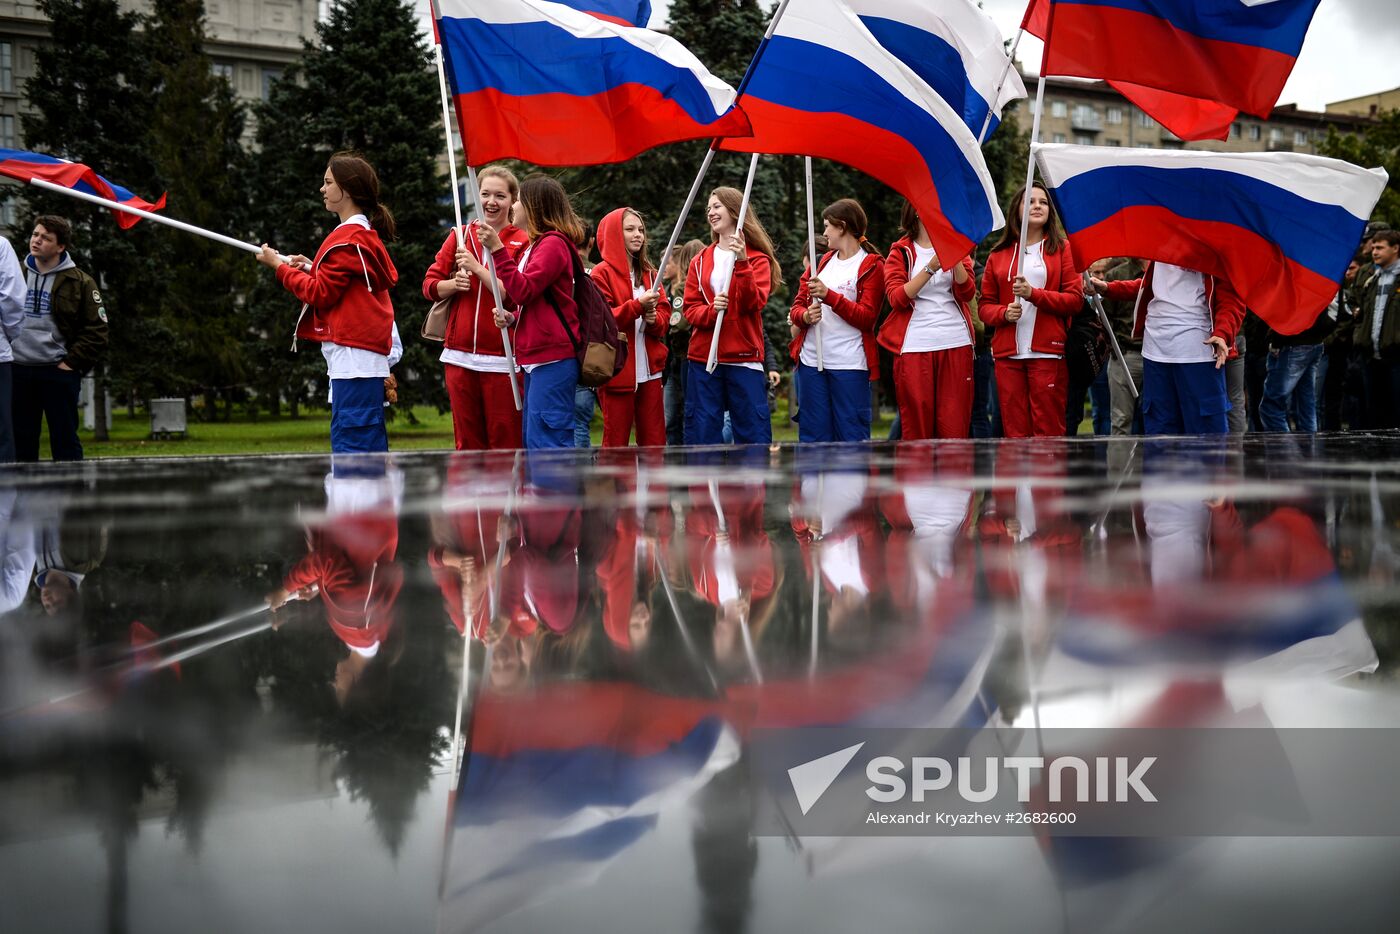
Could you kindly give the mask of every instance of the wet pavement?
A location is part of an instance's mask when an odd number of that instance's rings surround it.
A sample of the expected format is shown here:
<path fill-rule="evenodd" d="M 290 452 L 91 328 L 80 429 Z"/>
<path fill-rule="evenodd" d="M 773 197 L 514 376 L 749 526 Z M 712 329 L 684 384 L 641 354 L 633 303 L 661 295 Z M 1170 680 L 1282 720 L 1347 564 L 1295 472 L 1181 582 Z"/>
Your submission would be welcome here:
<path fill-rule="evenodd" d="M 806 834 L 799 810 L 756 780 L 756 750 L 773 730 L 954 728 L 1007 750 L 1059 728 L 1386 730 L 1400 729 L 1400 435 L 1230 440 L 1090 440 L 656 452 L 264 458 L 105 462 L 0 472 L 0 930 L 33 931 L 1109 931 L 1391 929 L 1400 898 L 1400 842 L 1393 836 L 1317 836 L 1287 830 L 1327 792 L 1300 772 L 1289 814 L 1258 805 L 1258 836 L 1071 837 L 1048 833 L 894 836 Z"/>

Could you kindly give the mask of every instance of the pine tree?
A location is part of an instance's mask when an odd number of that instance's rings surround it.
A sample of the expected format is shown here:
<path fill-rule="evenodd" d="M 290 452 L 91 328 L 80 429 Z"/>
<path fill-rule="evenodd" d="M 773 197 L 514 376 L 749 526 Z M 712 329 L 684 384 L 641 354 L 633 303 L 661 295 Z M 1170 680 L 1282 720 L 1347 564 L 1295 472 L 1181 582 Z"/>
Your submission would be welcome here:
<path fill-rule="evenodd" d="M 435 349 L 417 336 L 428 305 L 417 288 L 444 234 L 442 200 L 449 190 L 437 171 L 437 154 L 444 149 L 438 90 L 427 43 L 418 26 L 412 6 L 400 0 L 337 0 L 317 28 L 317 44 L 307 46 L 300 63 L 274 84 L 269 101 L 257 110 L 259 153 L 256 159 L 254 214 L 259 237 L 287 252 L 311 253 L 333 223 L 316 194 L 328 157 L 338 150 L 357 150 L 373 164 L 382 182 L 382 201 L 392 210 L 398 224 L 398 242 L 387 244 L 401 280 L 394 292 L 396 317 L 405 346 L 405 358 L 397 369 L 402 407 L 421 402 L 447 403 Z M 286 352 L 297 310 L 286 292 L 268 285 L 265 275 L 254 294 L 255 318 L 267 339 L 262 353 L 279 368 L 290 365 L 292 385 L 281 387 L 295 403 L 301 390 L 297 383 L 319 370 L 314 378 L 325 381 L 319 355 L 302 350 L 295 361 Z M 280 377 L 273 372 L 267 382 L 276 383 Z"/>
<path fill-rule="evenodd" d="M 116 0 L 39 0 L 39 9 L 52 23 L 52 41 L 36 51 L 36 72 L 25 89 L 33 111 L 22 119 L 26 148 L 84 162 L 108 178 L 152 199 L 161 189 L 148 142 L 152 111 L 153 76 L 137 14 L 121 10 Z M 128 394 L 141 382 L 135 375 L 158 366 L 164 350 L 159 328 L 149 324 L 159 318 L 159 299 L 164 276 L 155 241 L 166 232 L 155 232 L 147 222 L 123 232 L 105 209 L 29 188 L 24 195 L 31 215 L 52 212 L 72 219 L 75 230 L 74 259 L 98 281 L 109 317 L 110 343 L 106 365 L 115 391 Z M 100 439 L 106 424 L 98 418 Z M 104 401 L 99 377 L 99 408 Z"/>

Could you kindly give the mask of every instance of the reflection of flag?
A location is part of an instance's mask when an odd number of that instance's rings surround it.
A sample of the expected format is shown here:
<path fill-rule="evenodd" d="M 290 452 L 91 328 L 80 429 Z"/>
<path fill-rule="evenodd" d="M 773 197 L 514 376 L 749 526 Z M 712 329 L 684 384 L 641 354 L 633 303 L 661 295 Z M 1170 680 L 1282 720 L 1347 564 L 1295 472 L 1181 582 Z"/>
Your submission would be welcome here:
<path fill-rule="evenodd" d="M 1281 334 L 1295 334 L 1310 326 L 1332 298 L 1388 177 L 1382 169 L 1366 170 L 1339 160 L 1294 153 L 1213 153 L 1037 144 L 1034 154 L 1060 213 L 1077 259 L 1083 264 L 1110 256 L 1134 256 L 1164 261 L 1228 281 L 1247 306 Z"/>
<path fill-rule="evenodd" d="M 884 47 L 853 9 L 839 0 L 792 0 L 752 67 L 741 103 L 753 126 L 752 138 L 724 140 L 721 148 L 732 151 L 814 156 L 841 162 L 883 181 L 913 203 L 945 267 L 950 268 L 1003 221 L 993 185 L 973 131 L 968 128 L 962 108 L 954 108 L 909 64 Z"/>
<path fill-rule="evenodd" d="M 61 159 L 45 154 L 0 148 L 0 174 L 28 183 L 33 179 L 39 179 L 77 191 L 102 197 L 148 211 L 164 208 L 166 199 L 163 193 L 156 203 L 148 202 L 126 189 L 107 180 L 86 165 Z M 113 209 L 114 218 L 121 228 L 130 228 L 140 220 L 135 215 Z"/>
<path fill-rule="evenodd" d="M 735 735 L 704 703 L 662 698 L 633 684 L 561 685 L 570 702 L 536 716 L 523 715 L 538 703 L 538 698 L 513 699 L 484 696 L 473 716 L 472 745 L 456 798 L 442 916 L 451 930 L 475 930 L 507 914 L 595 880 L 611 862 L 648 834 L 662 811 L 682 803 L 718 773 L 738 761 L 739 749 Z"/>
<path fill-rule="evenodd" d="M 996 128 L 1006 104 L 1026 96 L 1024 84 L 1015 68 L 1008 69 L 1003 37 L 989 16 L 969 0 L 844 0 L 884 49 L 908 66 L 952 107 L 975 135 L 981 131 L 990 110 L 989 136 Z"/>
<path fill-rule="evenodd" d="M 1105 79 L 1129 99 L 1183 139 L 1224 138 L 1239 110 L 1267 119 L 1293 67 L 1319 0 L 1113 0 L 1031 0 L 1023 26 L 1032 34 L 1047 41 L 1041 74 Z"/>
<path fill-rule="evenodd" d="M 735 106 L 735 90 L 707 71 L 703 64 L 677 41 L 654 31 L 623 25 L 546 0 L 442 0 L 439 29 L 448 79 L 454 96 L 468 162 L 478 164 L 502 158 L 519 158 L 542 165 L 582 165 L 620 162 L 661 144 L 706 137 L 747 134 L 748 122 Z"/>

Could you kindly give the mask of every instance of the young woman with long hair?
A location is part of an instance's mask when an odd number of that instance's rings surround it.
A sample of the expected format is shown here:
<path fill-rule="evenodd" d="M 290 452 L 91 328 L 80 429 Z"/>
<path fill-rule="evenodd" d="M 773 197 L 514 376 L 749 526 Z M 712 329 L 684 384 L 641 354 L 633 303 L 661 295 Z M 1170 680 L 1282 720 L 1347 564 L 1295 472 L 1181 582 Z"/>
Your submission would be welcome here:
<path fill-rule="evenodd" d="M 523 435 L 526 449 L 573 447 L 574 391 L 580 374 L 574 343 L 581 334 L 573 288 L 573 272 L 584 232 L 564 189 L 555 179 L 539 174 L 526 178 L 520 187 L 520 198 L 513 210 L 513 223 L 527 230 L 531 243 L 517 262 L 495 229 L 479 220 L 474 222 L 475 231 L 492 255 L 504 296 L 515 305 L 515 311 L 495 310 L 494 324 L 513 328 L 517 361 L 524 370 Z"/>
<path fill-rule="evenodd" d="M 1069 375 L 1065 360 L 1065 341 L 1070 321 L 1083 302 L 1083 286 L 1070 248 L 1045 188 L 1037 182 L 1031 189 L 1024 262 L 1015 257 L 1019 242 L 1024 189 L 1016 193 L 1007 209 L 1008 225 L 988 258 L 982 280 L 979 313 L 986 326 L 995 328 L 992 345 L 1001 414 L 1005 437 L 1064 436 Z"/>
<path fill-rule="evenodd" d="M 469 224 L 461 230 L 461 245 L 456 231 L 449 232 L 423 282 L 423 295 L 430 301 L 451 300 L 445 341 L 440 360 L 444 365 L 445 380 L 452 414 L 456 450 L 519 449 L 523 442 L 521 413 L 516 410 L 510 385 L 511 378 L 500 331 L 494 321 L 495 303 L 485 249 Z M 507 167 L 491 164 L 478 172 L 484 221 L 495 230 L 514 256 L 519 257 L 530 242 L 527 233 L 511 223 L 511 211 L 519 196 L 519 182 Z"/>
<path fill-rule="evenodd" d="M 380 201 L 380 182 L 371 164 L 357 154 L 341 151 L 330 158 L 320 190 L 323 206 L 341 221 L 321 243 L 314 260 L 298 254 L 284 261 L 273 248 L 264 243 L 257 261 L 273 269 L 280 283 L 304 303 L 296 328 L 296 338 L 319 342 L 328 367 L 331 389 L 331 444 L 333 453 L 388 451 L 384 411 L 390 369 L 403 354 L 389 293 L 399 278 L 383 241 L 395 239 L 396 230 L 392 213 Z"/>
<path fill-rule="evenodd" d="M 590 273 L 612 309 L 621 339 L 629 343 L 628 363 L 599 391 L 604 420 L 603 447 L 626 447 L 635 425 L 637 446 L 659 446 L 667 443 L 662 382 L 668 352 L 665 338 L 669 325 L 669 309 L 659 291 L 656 270 L 648 258 L 645 222 L 640 213 L 624 206 L 606 215 L 598 226 L 597 244 L 602 260 Z"/>
<path fill-rule="evenodd" d="M 902 237 L 893 244 L 885 263 L 885 290 L 892 310 L 879 330 L 878 342 L 896 356 L 894 366 L 895 393 L 903 439 L 964 438 L 969 434 L 974 393 L 974 332 L 970 303 L 976 291 L 971 256 L 966 257 L 950 271 L 941 270 L 939 259 L 913 205 L 906 201 L 901 216 Z"/>
<path fill-rule="evenodd" d="M 751 207 L 740 232 L 737 222 L 743 195 L 736 188 L 722 187 L 713 191 L 706 206 L 712 241 L 692 262 L 687 272 L 683 308 L 692 331 L 688 349 L 689 366 L 685 402 L 686 444 L 721 444 L 725 411 L 730 413 L 735 444 L 770 443 L 771 427 L 764 371 L 763 310 L 773 289 L 783 282 L 772 242 Z M 720 334 L 715 372 L 707 373 L 706 364 L 720 311 L 726 314 Z"/>
<path fill-rule="evenodd" d="M 868 223 L 864 210 L 856 200 L 844 197 L 828 206 L 822 214 L 828 250 L 818 258 L 816 271 L 804 270 L 790 315 L 790 323 L 798 329 L 791 346 L 802 403 L 798 418 L 799 442 L 852 442 L 870 439 L 871 415 L 870 382 L 878 378 L 878 353 L 874 334 L 884 294 L 884 260 L 865 236 Z M 818 339 L 823 353 L 818 356 Z"/>

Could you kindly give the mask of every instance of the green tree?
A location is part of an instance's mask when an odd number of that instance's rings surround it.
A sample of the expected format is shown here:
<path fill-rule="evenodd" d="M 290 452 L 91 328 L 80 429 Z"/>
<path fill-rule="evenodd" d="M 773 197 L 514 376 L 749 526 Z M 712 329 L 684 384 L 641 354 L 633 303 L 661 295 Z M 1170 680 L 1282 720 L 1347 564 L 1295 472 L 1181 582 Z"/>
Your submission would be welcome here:
<path fill-rule="evenodd" d="M 1341 135 L 1331 128 L 1327 138 L 1318 148 L 1322 154 L 1347 161 L 1366 168 L 1382 167 L 1390 174 L 1387 185 L 1372 215 L 1372 219 L 1385 221 L 1393 225 L 1400 224 L 1400 110 L 1390 110 L 1380 114 L 1376 125 L 1370 128 L 1362 135 Z"/>
<path fill-rule="evenodd" d="M 420 32 L 412 6 L 400 0 L 337 0 L 317 28 L 317 44 L 306 46 L 301 61 L 274 84 L 268 101 L 257 110 L 259 153 L 254 163 L 254 216 L 259 237 L 285 251 L 311 254 L 334 220 L 321 206 L 317 191 L 328 157 L 337 150 L 358 150 L 375 166 L 382 183 L 381 200 L 392 209 L 398 224 L 398 241 L 388 245 L 401 280 L 394 293 L 396 317 L 405 345 L 405 358 L 398 368 L 402 406 L 428 401 L 444 407 L 446 399 L 434 348 L 417 337 L 427 306 L 417 287 L 443 236 L 447 186 L 437 170 L 437 154 L 444 150 L 437 84 L 426 39 Z M 307 377 L 325 380 L 320 355 L 303 347 L 294 366 L 287 351 L 297 310 L 292 299 L 265 276 L 253 294 L 254 324 L 267 343 L 260 350 L 276 369 L 290 368 L 290 379 L 271 371 L 263 381 L 297 400 Z"/>
<path fill-rule="evenodd" d="M 152 199 L 159 192 L 159 178 L 148 142 L 153 112 L 153 72 L 137 14 L 123 11 L 115 0 L 39 0 L 39 9 L 52 23 L 52 42 L 37 49 L 35 76 L 27 81 L 26 92 L 33 110 L 22 122 L 25 147 L 86 163 L 108 178 Z M 110 325 L 110 344 L 106 367 L 114 376 L 112 389 L 129 394 L 136 385 L 131 375 L 158 365 L 164 349 L 158 324 L 161 287 L 164 277 L 156 245 L 157 238 L 169 235 L 144 224 L 122 231 L 107 210 L 65 197 L 29 189 L 24 193 L 30 215 L 53 212 L 72 219 L 75 229 L 75 260 L 96 278 L 103 292 Z M 99 406 L 105 397 L 104 382 L 98 372 Z M 99 419 L 99 439 L 106 427 Z"/>
<path fill-rule="evenodd" d="M 170 204 L 182 220 L 217 231 L 235 233 L 246 225 L 247 157 L 240 142 L 246 115 L 225 78 L 215 75 L 204 49 L 204 0 L 155 0 L 146 35 L 157 82 L 150 148 L 169 194 Z M 248 326 L 241 300 L 257 269 L 250 256 L 204 238 L 168 232 L 160 240 L 169 268 L 177 271 L 167 283 L 160 322 L 172 345 L 161 372 L 151 379 L 151 389 L 162 394 L 203 392 L 209 403 L 205 410 L 213 417 L 219 396 L 225 400 L 225 418 L 248 373 L 241 336 Z"/>

